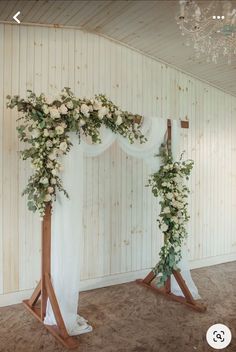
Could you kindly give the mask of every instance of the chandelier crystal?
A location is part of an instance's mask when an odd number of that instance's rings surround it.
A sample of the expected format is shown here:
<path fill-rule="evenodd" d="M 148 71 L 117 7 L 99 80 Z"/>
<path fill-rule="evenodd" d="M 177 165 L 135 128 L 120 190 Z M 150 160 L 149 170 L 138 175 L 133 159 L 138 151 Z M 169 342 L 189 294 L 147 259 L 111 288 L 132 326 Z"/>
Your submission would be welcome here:
<path fill-rule="evenodd" d="M 212 2 L 204 1 L 199 2 L 192 0 L 179 0 L 180 7 L 180 11 L 176 18 L 178 24 L 183 35 L 187 35 L 186 45 L 189 46 L 192 39 L 197 58 L 199 58 L 202 54 L 206 56 L 208 62 L 212 62 L 217 63 L 220 56 L 226 57 L 229 65 L 236 54 L 236 9 L 232 9 L 232 5 L 230 1 L 210 1 Z"/>

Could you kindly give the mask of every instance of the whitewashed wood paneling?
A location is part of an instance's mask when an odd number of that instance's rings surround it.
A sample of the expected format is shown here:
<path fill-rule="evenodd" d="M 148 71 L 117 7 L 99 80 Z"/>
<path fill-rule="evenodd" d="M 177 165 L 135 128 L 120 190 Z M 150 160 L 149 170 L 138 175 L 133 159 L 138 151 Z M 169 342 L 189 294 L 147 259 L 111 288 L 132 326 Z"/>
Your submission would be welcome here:
<path fill-rule="evenodd" d="M 5 25 L 0 24 L 0 88 L 2 92 L 0 96 L 0 213 L 1 226 L 0 231 L 0 294 L 31 289 L 40 275 L 40 224 L 37 217 L 28 212 L 25 199 L 20 196 L 29 175 L 28 165 L 20 161 L 18 153 L 20 148 L 15 131 L 17 114 L 5 108 L 5 97 L 8 93 L 25 95 L 26 89 L 53 94 L 65 86 L 69 86 L 78 96 L 91 96 L 97 93 L 105 93 L 123 109 L 145 115 L 190 120 L 190 129 L 182 131 L 182 146 L 186 151 L 186 156 L 194 159 L 195 163 L 194 171 L 190 181 L 191 189 L 190 206 L 191 220 L 189 226 L 189 256 L 196 267 L 205 260 L 209 262 L 214 257 L 226 261 L 236 257 L 236 137 L 236 98 L 139 53 L 97 35 L 73 29 Z M 108 283 L 110 276 L 114 284 L 116 275 L 135 272 L 149 268 L 156 262 L 162 239 L 155 220 L 158 213 L 158 206 L 149 189 L 144 187 L 150 171 L 145 164 L 126 155 L 115 145 L 98 158 L 85 159 L 84 200 L 84 231 L 81 241 L 83 245 L 81 250 L 82 280 L 97 285 L 103 277 Z"/>

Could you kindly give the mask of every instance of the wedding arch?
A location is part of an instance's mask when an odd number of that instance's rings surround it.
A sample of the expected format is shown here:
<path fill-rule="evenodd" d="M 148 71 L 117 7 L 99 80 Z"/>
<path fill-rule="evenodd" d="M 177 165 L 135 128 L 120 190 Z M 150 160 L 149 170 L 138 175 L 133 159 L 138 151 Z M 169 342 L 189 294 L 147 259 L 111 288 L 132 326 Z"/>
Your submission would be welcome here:
<path fill-rule="evenodd" d="M 59 296 L 60 305 L 58 301 L 58 291 L 54 289 L 57 284 L 54 278 L 60 275 L 58 270 L 51 275 L 51 248 L 52 206 L 61 192 L 67 197 L 72 196 L 73 190 L 68 194 L 59 175 L 63 168 L 62 159 L 66 163 L 65 155 L 70 151 L 81 150 L 91 156 L 97 155 L 105 150 L 117 139 L 124 151 L 136 157 L 141 157 L 151 164 L 154 172 L 160 167 L 160 161 L 153 155 L 157 153 L 157 143 L 162 139 L 166 131 L 166 120 L 154 118 L 148 119 L 141 116 L 122 111 L 103 95 L 98 95 L 93 99 L 77 99 L 69 88 L 64 88 L 59 96 L 55 98 L 50 98 L 42 94 L 38 96 L 30 90 L 27 99 L 22 99 L 18 96 L 8 97 L 7 107 L 12 108 L 16 107 L 21 114 L 18 128 L 19 139 L 30 146 L 22 151 L 22 159 L 31 159 L 31 166 L 34 172 L 30 178 L 27 186 L 23 193 L 28 196 L 28 208 L 32 211 L 38 211 L 42 220 L 42 276 L 31 298 L 23 302 L 30 311 L 67 348 L 75 348 L 78 344 L 78 340 L 69 335 L 75 335 L 71 327 L 72 333 L 68 334 L 69 323 L 65 322 L 65 318 L 69 321 L 76 316 L 70 303 L 70 299 L 64 308 Z M 185 199 L 187 191 L 185 186 L 174 191 L 183 195 L 183 199 L 177 202 L 183 204 L 176 217 L 161 211 L 159 224 L 165 238 L 161 253 L 162 264 L 156 266 L 144 280 L 138 280 L 141 284 L 180 302 L 186 304 L 199 311 L 205 311 L 203 307 L 196 302 L 187 286 L 191 285 L 195 289 L 190 277 L 182 278 L 177 265 L 181 260 L 181 244 L 186 234 L 185 227 L 188 217 Z M 168 120 L 167 139 L 162 147 L 162 165 L 160 170 L 165 170 L 167 175 L 170 168 L 176 172 L 175 176 L 181 178 L 181 183 L 189 175 L 192 166 L 191 162 L 174 161 L 171 152 L 171 141 L 173 133 L 170 119 Z M 154 196 L 164 196 L 169 193 L 170 198 L 171 189 L 157 184 L 159 175 L 156 171 L 149 180 Z M 162 274 L 161 283 L 165 288 L 158 288 L 151 283 L 158 273 Z M 72 286 L 73 294 L 70 298 L 75 305 L 78 293 L 77 286 Z M 82 163 L 82 156 L 81 152 L 73 155 L 76 160 L 75 167 Z M 178 285 L 186 298 L 180 297 L 173 293 Z M 61 213 L 58 200 L 54 205 L 56 209 L 54 217 Z M 64 244 L 69 243 L 68 248 L 69 254 L 73 247 L 70 243 L 70 238 L 64 238 Z M 75 133 L 82 148 L 75 148 Z M 58 253 L 52 257 L 54 263 L 58 264 Z M 169 277 L 173 273 L 178 284 Z M 181 121 L 182 127 L 186 127 L 187 122 Z M 41 306 L 36 305 L 41 295 Z M 67 219 L 71 219 L 71 213 L 67 212 Z M 176 188 L 179 181 L 172 181 Z M 81 201 L 79 211 L 82 211 Z M 180 225 L 177 216 L 182 221 Z M 145 145 L 145 150 L 140 146 Z M 61 231 L 61 227 L 56 228 Z"/>

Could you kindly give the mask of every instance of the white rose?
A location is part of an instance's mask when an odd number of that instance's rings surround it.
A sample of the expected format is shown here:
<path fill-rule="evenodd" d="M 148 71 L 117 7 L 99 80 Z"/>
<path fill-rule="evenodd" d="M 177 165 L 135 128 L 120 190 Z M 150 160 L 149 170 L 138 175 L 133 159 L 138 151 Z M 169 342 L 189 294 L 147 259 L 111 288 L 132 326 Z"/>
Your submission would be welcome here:
<path fill-rule="evenodd" d="M 65 142 L 61 142 L 59 147 L 61 151 L 62 150 L 64 152 L 66 152 L 67 148 L 67 143 Z"/>
<path fill-rule="evenodd" d="M 80 109 L 82 114 L 87 117 L 89 117 L 89 108 L 86 104 L 82 104 Z"/>
<path fill-rule="evenodd" d="M 47 140 L 46 145 L 47 148 L 51 148 L 53 145 L 52 141 L 51 140 Z"/>
<path fill-rule="evenodd" d="M 72 101 L 68 101 L 66 104 L 66 105 L 68 108 L 69 109 L 73 109 L 74 105 L 73 107 L 73 102 Z"/>
<path fill-rule="evenodd" d="M 47 167 L 53 169 L 54 165 L 53 165 L 52 161 L 49 160 L 47 163 Z"/>
<path fill-rule="evenodd" d="M 49 159 L 51 160 L 55 160 L 57 156 L 56 155 L 55 151 L 52 151 L 48 156 Z"/>
<path fill-rule="evenodd" d="M 99 109 L 98 114 L 99 119 L 102 119 L 107 113 L 108 115 L 109 110 L 105 107 L 101 107 L 103 108 Z"/>
<path fill-rule="evenodd" d="M 116 125 L 118 125 L 122 124 L 123 121 L 121 116 L 119 115 L 118 114 L 116 121 Z"/>
<path fill-rule="evenodd" d="M 163 187 L 167 187 L 167 183 L 165 182 L 163 182 L 162 185 Z"/>
<path fill-rule="evenodd" d="M 53 103 L 54 99 L 55 98 L 51 96 L 47 96 L 45 100 L 48 105 L 49 103 L 49 105 Z"/>
<path fill-rule="evenodd" d="M 176 176 L 175 178 L 174 176 L 174 181 L 179 184 L 182 184 L 183 180 L 180 176 Z"/>
<path fill-rule="evenodd" d="M 48 137 L 49 135 L 49 131 L 46 129 L 45 128 L 43 133 L 45 137 Z"/>
<path fill-rule="evenodd" d="M 58 135 L 62 135 L 64 132 L 64 128 L 61 126 L 57 126 L 55 129 L 55 130 Z"/>
<path fill-rule="evenodd" d="M 33 129 L 31 133 L 33 139 L 35 139 L 39 137 L 40 135 L 40 130 L 38 129 Z"/>
<path fill-rule="evenodd" d="M 65 115 L 66 113 L 67 115 L 68 110 L 66 106 L 63 104 L 59 107 L 59 109 L 60 113 Z"/>
<path fill-rule="evenodd" d="M 60 113 L 56 107 L 52 107 L 50 108 L 49 109 L 51 118 L 56 119 L 60 118 Z"/>
<path fill-rule="evenodd" d="M 53 175 L 56 176 L 58 175 L 58 170 L 57 169 L 53 169 L 52 172 Z"/>
<path fill-rule="evenodd" d="M 93 106 L 94 110 L 100 110 L 102 107 L 102 103 L 99 101 L 95 100 Z"/>
<path fill-rule="evenodd" d="M 179 219 L 175 216 L 173 218 L 172 216 L 173 223 L 174 221 L 177 225 L 179 223 Z"/>
<path fill-rule="evenodd" d="M 47 194 L 44 198 L 44 202 L 48 202 L 52 200 L 50 199 L 52 199 L 50 194 Z"/>
<path fill-rule="evenodd" d="M 59 125 L 61 126 L 65 129 L 67 126 L 68 125 L 64 122 L 63 122 Z"/>
<path fill-rule="evenodd" d="M 47 189 L 49 194 L 55 193 L 54 192 L 54 188 L 52 187 L 48 187 L 48 189 Z"/>
<path fill-rule="evenodd" d="M 49 109 L 47 105 L 45 103 L 42 107 L 42 109 L 44 113 L 44 114 L 48 114 L 49 113 Z"/>
<path fill-rule="evenodd" d="M 34 145 L 35 147 L 36 148 L 38 149 L 40 146 L 41 145 L 37 142 L 36 141 Z"/>
<path fill-rule="evenodd" d="M 173 198 L 173 194 L 169 192 L 169 193 L 166 194 L 166 198 L 170 200 Z"/>
<path fill-rule="evenodd" d="M 56 179 L 55 178 L 51 178 L 50 183 L 54 185 L 56 184 Z"/>
<path fill-rule="evenodd" d="M 164 223 L 161 225 L 161 229 L 164 233 L 165 232 L 168 230 L 168 225 Z"/>
<path fill-rule="evenodd" d="M 163 210 L 163 213 L 167 214 L 170 213 L 170 208 L 169 207 L 165 207 Z"/>
<path fill-rule="evenodd" d="M 84 126 L 86 122 L 84 121 L 86 120 L 82 119 L 79 121 L 79 125 L 82 126 Z"/>
<path fill-rule="evenodd" d="M 175 247 L 175 252 L 177 252 L 181 251 L 181 247 L 180 246 L 176 246 L 178 247 Z"/>
<path fill-rule="evenodd" d="M 48 184 L 48 178 L 44 177 L 40 179 L 40 183 L 45 185 Z"/>

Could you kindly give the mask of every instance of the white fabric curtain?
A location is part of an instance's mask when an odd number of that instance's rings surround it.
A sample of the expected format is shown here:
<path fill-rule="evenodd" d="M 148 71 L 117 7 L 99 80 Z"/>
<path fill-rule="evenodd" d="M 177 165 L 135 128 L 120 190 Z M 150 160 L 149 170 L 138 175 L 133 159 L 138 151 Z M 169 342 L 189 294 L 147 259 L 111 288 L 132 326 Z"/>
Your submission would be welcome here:
<path fill-rule="evenodd" d="M 78 301 L 80 286 L 80 260 L 79 256 L 80 248 L 80 240 L 83 229 L 82 225 L 83 203 L 83 156 L 97 156 L 107 150 L 116 140 L 124 152 L 135 157 L 144 159 L 150 167 L 152 173 L 156 171 L 160 168 L 160 159 L 154 156 L 159 152 L 160 144 L 163 142 L 167 127 L 167 120 L 154 117 L 156 118 L 145 118 L 142 127 L 142 133 L 147 137 L 147 142 L 143 144 L 136 142 L 132 145 L 124 138 L 118 135 L 118 137 L 105 127 L 101 128 L 101 144 L 92 145 L 88 138 L 82 138 L 81 144 L 78 146 L 78 137 L 74 134 L 70 135 L 73 146 L 70 152 L 62 161 L 66 171 L 62 175 L 62 179 L 65 189 L 69 192 L 70 200 L 66 199 L 63 194 L 57 194 L 57 200 L 54 206 L 52 221 L 52 281 L 67 330 L 70 335 L 75 335 L 91 331 L 92 329 L 84 318 L 80 317 L 77 313 Z M 199 297 L 196 286 L 193 283 L 186 259 L 186 249 L 184 249 L 184 255 L 180 265 L 183 276 L 195 299 Z M 172 121 L 172 151 L 174 158 L 178 158 L 179 151 L 180 125 L 179 121 Z M 52 325 L 56 324 L 53 312 L 50 303 L 48 302 L 45 320 L 45 324 Z M 183 295 L 175 279 L 172 276 L 171 280 L 172 288 L 172 292 L 178 295 Z"/>
<path fill-rule="evenodd" d="M 74 133 L 69 136 L 73 146 L 69 154 L 62 159 L 63 166 L 66 171 L 62 173 L 62 179 L 64 187 L 68 192 L 70 198 L 68 199 L 61 193 L 57 193 L 57 201 L 54 203 L 52 221 L 52 246 L 51 271 L 52 281 L 57 298 L 66 327 L 69 335 L 77 335 L 92 330 L 85 320 L 77 314 L 80 282 L 80 238 L 82 230 L 83 198 L 83 151 L 78 142 L 78 138 Z M 46 316 L 44 323 L 50 325 L 55 325 L 56 323 L 50 302 L 48 300 Z"/>

